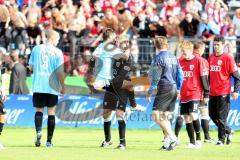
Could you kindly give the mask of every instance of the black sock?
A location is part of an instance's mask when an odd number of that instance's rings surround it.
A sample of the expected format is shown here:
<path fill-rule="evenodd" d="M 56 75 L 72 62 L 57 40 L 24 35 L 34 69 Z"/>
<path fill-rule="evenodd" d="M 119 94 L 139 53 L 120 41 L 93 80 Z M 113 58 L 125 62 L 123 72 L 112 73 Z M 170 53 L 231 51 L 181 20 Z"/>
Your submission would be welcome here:
<path fill-rule="evenodd" d="M 118 120 L 119 128 L 119 134 L 120 144 L 123 144 L 125 146 L 126 145 L 125 136 L 126 128 L 126 124 L 124 120 Z"/>
<path fill-rule="evenodd" d="M 47 126 L 48 124 L 47 133 L 47 142 L 51 142 L 53 135 L 55 127 L 55 116 L 53 115 L 49 115 L 48 118 L 48 122 Z"/>
<path fill-rule="evenodd" d="M 43 117 L 43 113 L 41 112 L 36 112 L 35 115 L 35 125 L 36 133 L 43 131 L 42 130 L 42 125 Z"/>
<path fill-rule="evenodd" d="M 128 92 L 129 94 L 129 98 L 130 106 L 135 107 L 136 107 L 135 93 L 134 91 L 130 91 Z"/>
<path fill-rule="evenodd" d="M 3 130 L 4 123 L 0 123 L 0 136 Z"/>
<path fill-rule="evenodd" d="M 190 141 L 190 143 L 195 144 L 194 130 L 193 123 L 188 123 L 186 124 L 186 128 Z"/>
<path fill-rule="evenodd" d="M 193 124 L 196 135 L 196 140 L 201 140 L 200 131 L 201 133 L 200 128 L 200 123 L 198 118 L 197 120 L 193 121 Z"/>
<path fill-rule="evenodd" d="M 109 122 L 104 122 L 104 131 L 105 137 L 105 141 L 108 142 L 111 140 L 111 130 L 110 132 L 111 125 L 111 121 L 107 121 Z"/>
<path fill-rule="evenodd" d="M 180 115 L 179 117 L 177 117 L 175 125 L 175 134 L 177 138 L 179 135 L 179 133 L 182 127 L 183 123 L 183 119 Z"/>
<path fill-rule="evenodd" d="M 209 132 L 209 120 L 205 119 L 201 119 L 201 126 L 203 130 L 204 134 L 204 138 L 206 139 L 210 139 Z"/>

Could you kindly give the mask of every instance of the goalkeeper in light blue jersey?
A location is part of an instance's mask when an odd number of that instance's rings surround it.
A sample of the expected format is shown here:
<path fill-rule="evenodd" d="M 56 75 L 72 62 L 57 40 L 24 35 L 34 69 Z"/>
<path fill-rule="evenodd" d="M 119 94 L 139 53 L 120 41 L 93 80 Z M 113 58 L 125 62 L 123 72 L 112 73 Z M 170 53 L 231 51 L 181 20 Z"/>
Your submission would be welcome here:
<path fill-rule="evenodd" d="M 95 75 L 95 80 L 93 84 L 94 88 L 98 90 L 102 90 L 101 89 L 110 85 L 110 81 L 113 77 L 112 72 L 113 74 L 112 67 L 113 63 L 113 59 L 116 58 L 122 54 L 121 50 L 117 47 L 116 42 L 116 36 L 115 32 L 111 29 L 109 28 L 104 31 L 102 36 L 103 38 L 103 42 L 97 47 L 93 53 L 93 55 L 95 59 L 95 65 L 93 71 L 94 77 Z"/>

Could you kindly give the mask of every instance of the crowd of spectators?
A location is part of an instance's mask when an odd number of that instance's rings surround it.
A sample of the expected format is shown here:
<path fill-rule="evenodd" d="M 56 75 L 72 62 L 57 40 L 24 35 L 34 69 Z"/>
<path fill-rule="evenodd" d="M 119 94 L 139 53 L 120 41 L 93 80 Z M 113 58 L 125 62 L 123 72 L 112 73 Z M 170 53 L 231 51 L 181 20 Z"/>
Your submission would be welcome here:
<path fill-rule="evenodd" d="M 236 53 L 239 45 L 235 38 L 240 38 L 240 9 L 235 9 L 231 15 L 229 10 L 228 1 L 220 0 L 61 0 L 50 0 L 46 1 L 28 0 L 0 0 L 0 54 L 2 54 L 5 68 L 11 67 L 11 59 L 8 54 L 14 50 L 18 51 L 20 57 L 25 63 L 33 46 L 45 42 L 45 30 L 52 29 L 58 31 L 61 37 L 58 47 L 62 49 L 66 60 L 74 60 L 67 63 L 74 68 L 68 70 L 72 75 L 81 76 L 85 74 L 89 59 L 85 56 L 90 56 L 93 50 L 99 43 L 101 33 L 104 28 L 113 28 L 119 36 L 124 35 L 128 35 L 132 42 L 132 52 L 135 64 L 149 64 L 153 55 L 155 52 L 152 46 L 151 38 L 159 35 L 168 36 L 170 43 L 170 48 L 171 52 L 179 56 L 179 42 L 185 38 L 201 40 L 207 44 L 210 44 L 215 35 L 220 35 L 227 38 L 226 45 L 226 50 L 235 56 L 236 60 L 240 60 Z"/>

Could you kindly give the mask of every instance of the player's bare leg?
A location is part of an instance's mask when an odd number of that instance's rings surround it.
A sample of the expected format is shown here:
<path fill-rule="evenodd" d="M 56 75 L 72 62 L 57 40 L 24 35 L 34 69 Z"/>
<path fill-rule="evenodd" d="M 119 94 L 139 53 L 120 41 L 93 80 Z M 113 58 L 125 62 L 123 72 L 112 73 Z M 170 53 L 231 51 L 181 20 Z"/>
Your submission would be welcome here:
<path fill-rule="evenodd" d="M 176 140 L 177 140 L 176 136 L 174 134 L 171 129 L 171 124 L 169 120 L 168 119 L 169 112 L 153 111 L 152 117 L 155 122 L 161 127 L 165 134 L 166 138 L 164 142 L 164 144 L 162 148 L 161 149 L 170 150 L 174 149 L 173 148 L 176 144 Z M 175 145 L 174 143 L 172 147 L 171 145 L 172 141 L 173 142 L 175 142 Z"/>

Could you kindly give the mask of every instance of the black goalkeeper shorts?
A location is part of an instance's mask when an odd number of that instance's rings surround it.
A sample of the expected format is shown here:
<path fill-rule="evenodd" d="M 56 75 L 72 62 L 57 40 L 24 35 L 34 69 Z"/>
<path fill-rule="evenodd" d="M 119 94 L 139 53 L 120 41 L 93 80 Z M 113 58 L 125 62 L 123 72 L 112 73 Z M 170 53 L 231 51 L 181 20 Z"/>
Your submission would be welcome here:
<path fill-rule="evenodd" d="M 38 108 L 49 107 L 55 107 L 58 103 L 58 96 L 56 95 L 45 93 L 34 93 L 33 96 L 33 103 L 34 107 Z"/>

